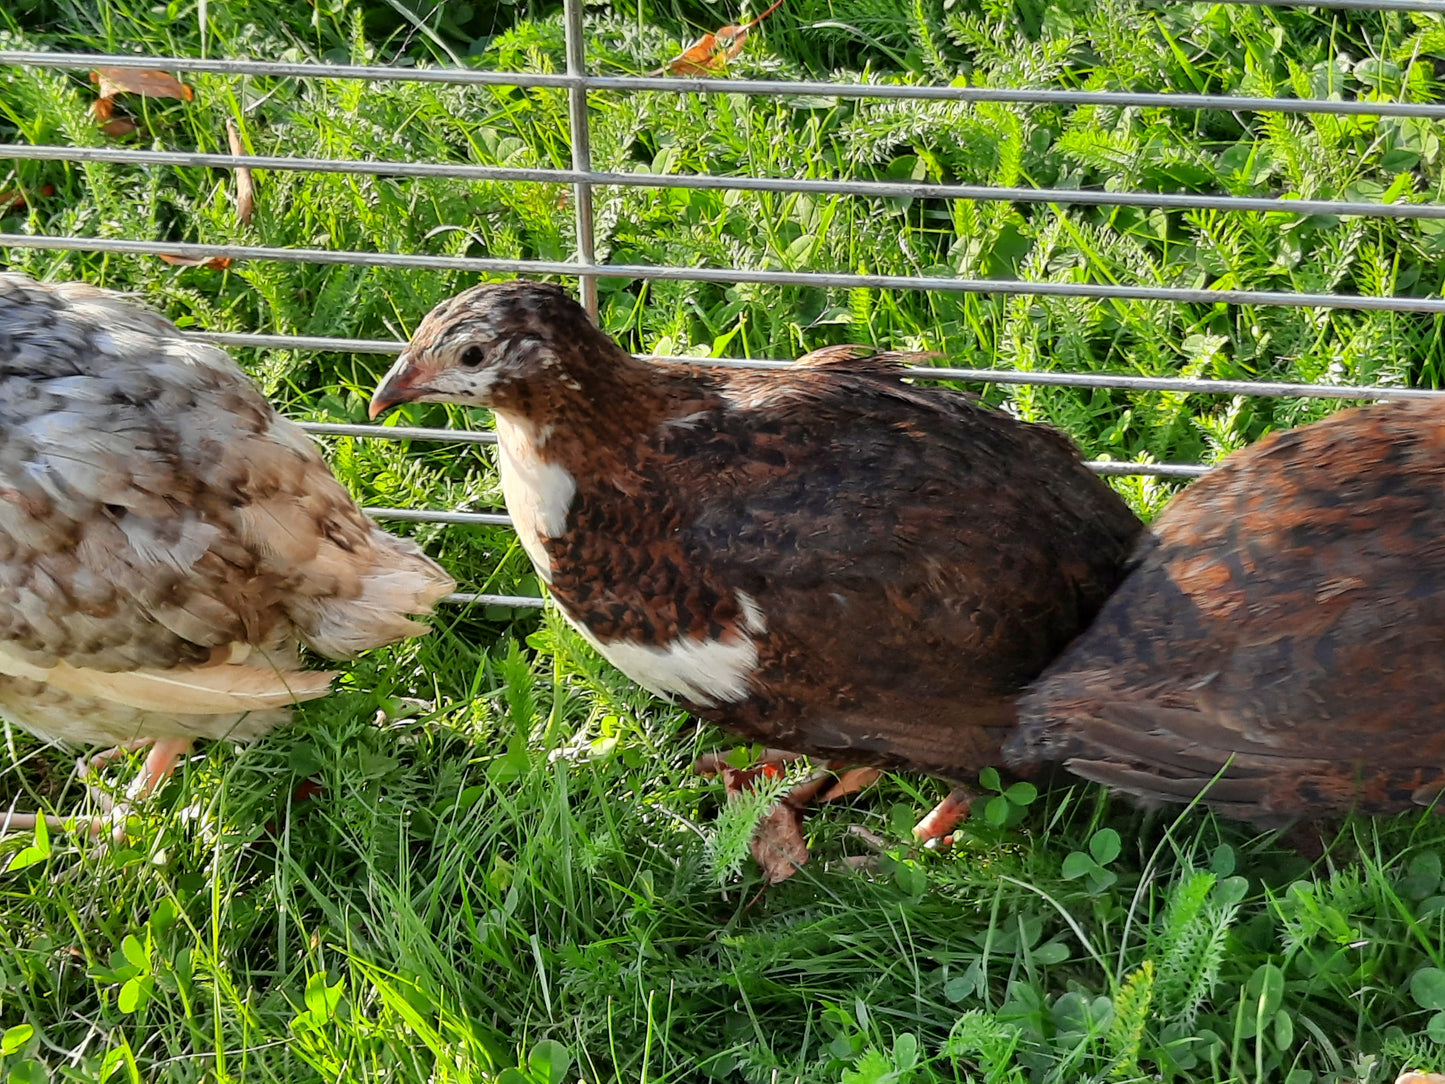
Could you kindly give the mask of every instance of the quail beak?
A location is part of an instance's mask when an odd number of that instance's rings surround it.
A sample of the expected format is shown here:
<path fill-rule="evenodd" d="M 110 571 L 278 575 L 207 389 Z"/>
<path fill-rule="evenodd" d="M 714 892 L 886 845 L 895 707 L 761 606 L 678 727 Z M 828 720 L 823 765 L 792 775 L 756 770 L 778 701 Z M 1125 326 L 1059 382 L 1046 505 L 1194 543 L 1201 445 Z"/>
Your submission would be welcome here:
<path fill-rule="evenodd" d="M 417 369 L 403 352 L 384 376 L 375 391 L 369 405 L 369 418 L 374 419 L 395 405 L 411 401 L 429 390 L 414 383 L 418 375 Z"/>

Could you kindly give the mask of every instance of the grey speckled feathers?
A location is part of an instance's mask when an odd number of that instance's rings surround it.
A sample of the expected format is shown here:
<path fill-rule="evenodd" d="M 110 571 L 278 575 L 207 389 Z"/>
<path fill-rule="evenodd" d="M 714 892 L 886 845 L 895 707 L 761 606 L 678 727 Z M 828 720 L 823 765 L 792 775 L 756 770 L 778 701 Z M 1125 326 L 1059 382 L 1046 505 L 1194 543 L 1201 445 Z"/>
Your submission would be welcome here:
<path fill-rule="evenodd" d="M 425 612 L 454 586 L 450 577 L 409 541 L 390 536 L 372 524 L 331 474 L 310 438 L 278 415 L 225 352 L 181 337 L 171 322 L 116 295 L 78 284 L 44 285 L 14 274 L 0 274 L 0 714 L 47 740 L 117 743 L 149 738 L 254 738 L 287 719 L 290 704 L 325 694 L 333 675 L 300 667 L 299 644 L 338 660 L 426 630 L 406 615 Z"/>

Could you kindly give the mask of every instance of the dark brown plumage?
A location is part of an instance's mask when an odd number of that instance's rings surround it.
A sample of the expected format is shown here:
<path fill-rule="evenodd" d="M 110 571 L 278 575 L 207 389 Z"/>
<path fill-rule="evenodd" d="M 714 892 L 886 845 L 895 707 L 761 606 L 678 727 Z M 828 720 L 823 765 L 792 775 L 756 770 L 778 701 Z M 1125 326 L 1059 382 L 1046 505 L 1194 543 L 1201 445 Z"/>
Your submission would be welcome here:
<path fill-rule="evenodd" d="M 404 401 L 446 401 L 494 409 L 504 493 L 522 542 L 564 614 L 601 653 L 639 683 L 750 739 L 800 752 L 967 777 L 998 758 L 1000 742 L 1014 722 L 1013 698 L 1090 619 L 1115 585 L 1140 523 L 1114 493 L 1087 470 L 1072 443 L 1052 429 L 1020 422 L 957 393 L 913 388 L 900 378 L 898 358 L 848 346 L 819 351 L 787 371 L 757 371 L 648 363 L 621 350 L 557 287 L 519 282 L 474 288 L 435 308 L 375 393 L 372 414 Z"/>
<path fill-rule="evenodd" d="M 1064 760 L 1071 770 L 1151 802 L 1191 800 L 1223 769 L 1205 801 L 1227 814 L 1265 824 L 1352 809 L 1379 814 L 1433 803 L 1445 785 L 1445 405 L 1410 401 L 1343 412 L 1308 427 L 1274 435 L 1235 455 L 1175 499 L 1140 543 L 1131 573 L 1090 628 L 1047 672 L 1021 703 L 1022 728 L 1006 749 L 1014 763 Z"/>

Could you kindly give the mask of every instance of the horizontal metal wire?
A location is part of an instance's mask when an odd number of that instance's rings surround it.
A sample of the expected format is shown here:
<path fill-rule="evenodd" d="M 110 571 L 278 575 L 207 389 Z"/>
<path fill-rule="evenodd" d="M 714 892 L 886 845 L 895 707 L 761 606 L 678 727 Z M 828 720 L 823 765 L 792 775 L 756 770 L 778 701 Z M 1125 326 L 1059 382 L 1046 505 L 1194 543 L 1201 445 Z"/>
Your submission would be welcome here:
<path fill-rule="evenodd" d="M 1284 306 L 1371 311 L 1445 313 L 1445 298 L 1347 295 L 1293 292 L 1134 286 L 1106 284 L 816 272 L 801 272 L 723 268 L 603 264 L 586 268 L 564 261 L 513 260 L 318 249 L 141 241 L 111 238 L 53 237 L 0 233 L 0 247 L 213 258 L 220 257 L 340 265 L 574 276 L 584 273 L 628 279 L 899 290 L 916 290 L 1016 296 L 1044 296 L 1179 303 Z"/>
<path fill-rule="evenodd" d="M 1253 212 L 1400 219 L 1445 219 L 1445 204 L 1397 203 L 1279 197 L 1247 197 L 907 182 L 608 172 L 565 169 L 496 167 L 458 164 L 312 158 L 0 143 L 0 159 L 232 169 L 241 167 L 355 175 L 562 184 L 588 183 L 611 186 L 841 195 L 875 198 L 904 198 L 1035 203 L 1192 211 Z"/>
<path fill-rule="evenodd" d="M 739 94 L 857 99 L 936 100 L 1058 106 L 1132 107 L 1307 114 L 1395 116 L 1445 119 L 1445 105 L 1433 103 L 1308 99 L 1197 94 L 865 83 L 845 84 L 813 81 L 578 75 L 487 71 L 455 68 L 426 68 L 146 56 L 130 54 L 87 54 L 0 49 L 0 64 L 79 69 L 106 67 L 214 74 L 527 87 L 581 87 L 593 91 L 636 91 L 687 94 Z M 1423 5 L 1419 0 L 1357 0 L 1364 6 L 1386 5 L 1398 10 L 1440 11 L 1440 4 Z M 1353 6 L 1350 0 L 1338 0 L 1337 6 Z"/>
<path fill-rule="evenodd" d="M 904 370 L 909 376 L 1012 385 L 1074 387 L 1193 394 L 1241 395 L 1259 397 L 1294 397 L 1339 400 L 1395 400 L 1445 397 L 1445 390 L 1408 388 L 1384 385 L 1361 385 L 1357 386 L 1201 378 L 1151 377 L 1106 373 L 1034 372 L 986 369 L 911 367 Z"/>
<path fill-rule="evenodd" d="M 349 436 L 366 439 L 403 440 L 431 440 L 485 444 L 497 443 L 495 432 L 484 430 L 468 430 L 445 428 L 434 428 L 394 425 L 376 425 L 341 423 L 327 423 L 300 421 L 298 425 L 306 432 L 316 435 L 328 435 Z"/>
<path fill-rule="evenodd" d="M 381 507 L 364 507 L 362 512 L 374 518 L 401 521 L 469 525 L 476 526 L 512 526 L 512 519 L 504 513 L 486 513 Z"/>
<path fill-rule="evenodd" d="M 511 519 L 504 514 L 488 513 L 437 512 L 381 507 L 364 507 L 363 512 L 372 518 L 388 520 L 511 526 Z M 541 608 L 545 606 L 545 600 L 539 597 L 465 592 L 454 592 L 440 599 L 444 603 L 492 605 L 520 608 Z M 372 429 L 380 427 L 367 427 L 357 426 L 352 428 Z"/>
<path fill-rule="evenodd" d="M 1197 478 L 1209 473 L 1211 468 L 1198 464 L 1151 464 L 1127 462 L 1090 460 L 1085 465 L 1096 474 L 1108 476 L 1145 476 L 1167 478 Z"/>
<path fill-rule="evenodd" d="M 450 524 L 512 526 L 511 518 L 507 514 L 440 511 L 383 507 L 366 507 L 362 510 L 373 519 Z M 1089 461 L 1086 465 L 1097 474 L 1117 476 L 1149 476 L 1184 479 L 1200 477 L 1210 469 L 1202 465 L 1180 464 L 1145 464 L 1105 461 Z M 492 605 L 516 608 L 544 608 L 545 599 L 532 596 L 525 596 L 456 592 L 441 599 L 447 603 Z M 419 439 L 452 439 L 459 431 L 449 430 L 415 430 L 428 435 Z M 376 429 L 382 427 L 348 426 L 347 429 Z"/>
<path fill-rule="evenodd" d="M 460 592 L 443 597 L 442 602 L 465 604 L 493 605 L 517 608 L 545 608 L 546 600 L 539 597 Z"/>
<path fill-rule="evenodd" d="M 1397 400 L 1445 397 L 1445 390 L 1408 388 L 1390 385 L 1343 385 L 1203 378 L 1154 377 L 1109 373 L 1078 373 L 912 365 L 901 370 L 908 378 L 1028 386 L 1064 386 L 1134 391 L 1309 398 L 1340 400 Z M 223 345 L 274 349 L 289 348 L 396 356 L 406 344 L 394 341 L 251 333 L 226 333 L 187 331 L 184 336 Z M 312 432 L 388 439 L 457 439 L 489 444 L 496 440 L 491 432 L 394 426 L 387 427 L 325 423 L 301 423 Z M 758 370 L 780 370 L 792 367 L 793 361 L 671 355 L 643 355 L 653 361 Z"/>
<path fill-rule="evenodd" d="M 366 507 L 362 510 L 373 519 L 450 524 L 512 526 L 511 518 L 505 514 L 422 510 L 384 507 Z M 1200 477 L 1210 469 L 1202 465 L 1180 464 L 1146 464 L 1106 461 L 1089 461 L 1086 465 L 1097 474 L 1117 476 L 1149 476 L 1184 479 Z M 440 600 L 447 603 L 492 605 L 517 608 L 544 608 L 545 599 L 532 596 L 526 596 L 456 592 Z M 444 430 L 431 431 L 417 430 L 428 434 L 424 439 L 451 439 L 458 431 Z M 381 427 L 354 426 L 346 428 L 372 429 Z"/>
<path fill-rule="evenodd" d="M 495 526 L 512 527 L 513 521 L 505 512 L 489 512 L 485 513 L 384 507 L 363 507 L 363 512 L 373 518 L 381 520 L 475 526 Z M 1208 473 L 1210 468 L 1196 464 L 1144 463 L 1103 460 L 1086 461 L 1089 469 L 1098 475 L 1119 476 L 1140 476 L 1170 478 L 1193 478 Z"/>
<path fill-rule="evenodd" d="M 448 512 L 380 507 L 363 507 L 363 512 L 373 518 L 384 520 L 454 524 L 511 526 L 510 517 L 497 513 L 478 513 Z M 544 608 L 545 600 L 539 597 L 465 592 L 454 592 L 440 600 L 446 603 L 492 605 L 519 608 Z M 348 426 L 347 429 L 375 430 L 383 427 L 359 426 Z M 444 431 L 451 437 L 455 431 Z"/>
<path fill-rule="evenodd" d="M 295 348 L 309 350 L 333 352 L 378 354 L 395 356 L 399 354 L 406 344 L 398 341 L 260 333 L 247 333 L 204 331 L 183 331 L 181 335 L 218 345 L 248 348 L 273 349 Z M 6 234 L 0 233 L 0 247 L 4 247 Z"/>

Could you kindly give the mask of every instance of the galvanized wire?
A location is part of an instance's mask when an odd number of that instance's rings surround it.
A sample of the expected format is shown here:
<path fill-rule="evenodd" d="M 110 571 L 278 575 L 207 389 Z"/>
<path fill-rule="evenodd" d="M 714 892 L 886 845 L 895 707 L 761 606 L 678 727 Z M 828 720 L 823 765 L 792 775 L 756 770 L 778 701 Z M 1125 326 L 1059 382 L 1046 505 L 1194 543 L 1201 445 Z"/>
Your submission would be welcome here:
<path fill-rule="evenodd" d="M 1309 114 L 1387 116 L 1445 119 L 1445 105 L 1433 103 L 1313 99 L 1152 92 L 1064 90 L 1055 88 L 1017 88 L 749 79 L 579 75 L 555 73 L 528 73 L 452 68 L 431 68 L 141 56 L 129 54 L 85 54 L 0 49 L 0 64 L 67 69 L 108 67 L 213 74 L 519 87 L 583 88 L 592 91 L 746 95 L 854 99 L 955 101 L 1052 106 L 1094 106 Z M 1441 11 L 1437 4 L 1420 10 Z M 1393 0 L 1404 5 L 1420 0 Z"/>
<path fill-rule="evenodd" d="M 499 606 L 513 608 L 528 608 L 541 609 L 545 607 L 547 601 L 541 597 L 464 592 L 456 592 L 445 597 L 442 601 L 457 604 L 474 604 L 488 606 Z"/>
<path fill-rule="evenodd" d="M 401 162 L 121 149 L 0 143 L 0 159 L 231 169 L 246 168 L 355 175 L 572 185 L 580 208 L 588 206 L 593 186 L 605 186 L 841 195 L 869 198 L 904 198 L 1140 208 L 1179 211 L 1250 212 L 1418 220 L 1445 220 L 1445 203 L 1394 203 L 1306 198 L 1187 195 L 1161 193 L 882 181 L 594 171 L 586 167 L 587 155 L 572 169 L 498 167 L 445 163 Z M 577 229 L 582 268 L 594 265 L 592 215 L 580 214 Z M 589 282 L 595 277 L 583 269 L 578 276 Z"/>
<path fill-rule="evenodd" d="M 913 379 L 1033 386 L 1061 386 L 1153 392 L 1313 398 L 1343 400 L 1395 400 L 1445 397 L 1445 390 L 1404 388 L 1396 385 L 1342 385 L 1206 378 L 1153 377 L 1111 373 L 1081 373 L 941 366 L 903 366 L 903 375 Z M 274 334 L 186 331 L 183 336 L 227 346 L 273 349 L 296 348 L 307 350 L 398 355 L 406 344 L 396 341 Z M 774 370 L 792 367 L 792 360 L 672 355 L 643 355 L 650 361 L 741 369 Z M 340 435 L 380 435 L 376 427 L 360 425 L 334 425 L 326 429 Z M 423 434 L 462 432 L 454 430 L 422 430 L 405 427 L 386 427 L 388 436 L 394 429 L 394 439 L 409 439 Z M 468 439 L 491 440 L 495 438 L 473 433 Z"/>
<path fill-rule="evenodd" d="M 506 513 L 482 513 L 462 511 L 442 511 L 419 509 L 407 509 L 383 507 L 367 507 L 362 510 L 373 518 L 400 521 L 481 526 L 512 526 L 512 519 Z"/>
<path fill-rule="evenodd" d="M 1144 392 L 1365 401 L 1389 401 L 1445 398 L 1445 390 L 1408 388 L 1395 385 L 1353 385 L 1200 378 L 1154 377 L 1112 373 L 1083 373 L 932 366 L 905 366 L 900 371 L 909 379 L 1025 386 L 1075 387 Z M 496 439 L 489 434 L 462 430 L 305 423 L 315 432 L 333 432 L 339 435 L 372 436 L 393 439 L 449 439 L 442 434 L 464 434 L 457 438 L 489 443 Z M 792 361 L 731 358 L 704 358 L 670 355 L 648 355 L 649 360 L 678 364 L 689 364 L 738 369 L 779 370 L 791 367 Z M 303 337 L 246 335 L 233 337 L 253 340 L 274 337 L 276 346 L 297 345 L 293 340 Z M 234 336 L 190 333 L 192 337 L 222 342 Z M 377 346 L 399 346 L 377 342 Z"/>
<path fill-rule="evenodd" d="M 298 423 L 304 431 L 317 435 L 337 435 L 371 439 L 442 441 L 466 443 L 496 443 L 497 439 L 494 432 L 392 425 L 372 425 L 341 423 L 323 423 L 303 421 Z"/>
<path fill-rule="evenodd" d="M 654 265 L 593 264 L 599 276 L 646 280 L 689 281 L 729 284 L 795 285 L 848 289 L 917 290 L 1014 296 L 1041 296 L 1182 303 L 1254 305 L 1445 314 L 1445 298 L 1138 286 L 1088 283 L 765 270 Z M 516 274 L 577 276 L 582 272 L 574 261 L 515 260 L 320 249 L 146 241 L 72 236 L 53 237 L 0 233 L 0 247 L 177 256 L 202 260 L 217 257 L 325 264 Z"/>

